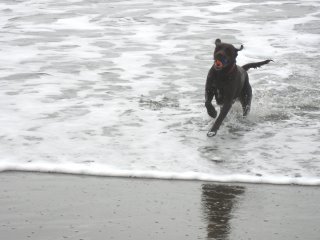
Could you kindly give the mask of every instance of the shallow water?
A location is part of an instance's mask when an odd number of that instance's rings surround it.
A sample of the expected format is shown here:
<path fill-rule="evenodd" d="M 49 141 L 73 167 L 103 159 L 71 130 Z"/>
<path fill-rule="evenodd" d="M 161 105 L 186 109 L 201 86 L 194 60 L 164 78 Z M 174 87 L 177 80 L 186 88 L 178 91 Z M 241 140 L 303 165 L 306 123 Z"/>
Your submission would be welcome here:
<path fill-rule="evenodd" d="M 320 85 L 319 81 L 320 5 L 319 1 L 177 1 L 89 1 L 85 0 L 51 1 L 2 1 L 0 3 L 1 54 L 0 79 L 0 107 L 2 111 L 0 118 L 0 170 L 48 171 L 113 176 L 185 179 L 196 179 L 220 181 L 263 182 L 267 183 L 320 185 Z M 239 53 L 238 65 L 273 58 L 275 63 L 248 71 L 254 96 L 251 114 L 247 119 L 242 118 L 240 105 L 236 103 L 215 138 L 207 138 L 206 133 L 213 121 L 206 113 L 204 106 L 204 86 L 207 73 L 212 63 L 212 54 L 216 37 L 245 49 Z"/>

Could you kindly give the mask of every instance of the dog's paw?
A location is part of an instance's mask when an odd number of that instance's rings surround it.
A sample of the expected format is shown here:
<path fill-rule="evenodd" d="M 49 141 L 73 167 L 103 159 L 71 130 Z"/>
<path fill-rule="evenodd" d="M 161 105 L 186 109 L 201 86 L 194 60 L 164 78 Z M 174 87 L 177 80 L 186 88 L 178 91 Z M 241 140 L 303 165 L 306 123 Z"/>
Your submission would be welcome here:
<path fill-rule="evenodd" d="M 249 116 L 248 115 L 250 112 L 250 106 L 247 106 L 243 108 L 243 117 Z"/>
<path fill-rule="evenodd" d="M 206 105 L 208 115 L 212 117 L 212 118 L 216 118 L 217 116 L 217 112 L 213 106 L 212 105 L 208 105 L 207 107 Z"/>
<path fill-rule="evenodd" d="M 214 111 L 209 111 L 211 112 L 208 111 L 209 116 L 213 117 L 211 118 L 216 118 L 217 117 L 217 113 L 215 109 Z"/>
<path fill-rule="evenodd" d="M 211 130 L 207 133 L 207 137 L 212 137 L 216 135 L 217 133 L 217 131 L 211 131 Z"/>

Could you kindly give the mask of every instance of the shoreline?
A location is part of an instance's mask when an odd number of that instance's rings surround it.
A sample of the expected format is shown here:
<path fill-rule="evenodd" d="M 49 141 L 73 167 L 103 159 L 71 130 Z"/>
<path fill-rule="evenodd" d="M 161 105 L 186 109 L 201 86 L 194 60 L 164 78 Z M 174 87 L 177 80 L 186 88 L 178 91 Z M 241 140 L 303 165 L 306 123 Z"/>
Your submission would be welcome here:
<path fill-rule="evenodd" d="M 51 173 L 11 172 L 0 172 L 0 179 L 2 183 L 0 187 L 0 234 L 5 240 L 16 239 L 33 239 L 37 240 L 50 239 L 147 239 L 289 239 L 317 239 L 320 234 L 320 208 L 318 202 L 320 198 L 320 188 L 311 186 L 225 183 L 216 183 L 200 181 L 163 180 L 152 179 L 121 178 Z"/>
<path fill-rule="evenodd" d="M 154 171 L 139 171 L 123 170 L 103 171 L 98 167 L 89 170 L 83 167 L 79 167 L 76 165 L 72 165 L 68 166 L 68 169 L 60 169 L 59 166 L 36 167 L 28 165 L 29 166 L 21 167 L 4 167 L 0 169 L 0 173 L 11 172 L 17 172 L 53 174 L 61 174 L 78 176 L 99 177 L 124 178 L 133 179 L 167 180 L 172 181 L 195 181 L 212 183 L 231 184 L 258 184 L 292 186 L 309 186 L 320 187 L 320 179 L 312 178 L 299 178 L 276 176 L 254 176 L 238 174 L 223 176 L 213 176 L 205 173 L 189 172 L 182 173 Z"/>

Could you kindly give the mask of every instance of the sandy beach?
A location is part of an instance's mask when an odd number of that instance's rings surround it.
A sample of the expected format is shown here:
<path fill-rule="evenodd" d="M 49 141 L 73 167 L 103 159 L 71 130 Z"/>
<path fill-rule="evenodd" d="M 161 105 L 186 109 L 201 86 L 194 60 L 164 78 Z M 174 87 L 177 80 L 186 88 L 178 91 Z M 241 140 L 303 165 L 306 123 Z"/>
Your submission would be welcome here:
<path fill-rule="evenodd" d="M 319 239 L 320 233 L 320 191 L 319 187 L 291 186 L 252 184 L 219 184 L 210 182 L 117 178 L 22 172 L 2 172 L 0 176 L 0 235 L 3 240 L 33 239 L 37 240 L 70 239 L 80 240 L 109 239 L 261 239 L 303 239 L 314 240 Z"/>

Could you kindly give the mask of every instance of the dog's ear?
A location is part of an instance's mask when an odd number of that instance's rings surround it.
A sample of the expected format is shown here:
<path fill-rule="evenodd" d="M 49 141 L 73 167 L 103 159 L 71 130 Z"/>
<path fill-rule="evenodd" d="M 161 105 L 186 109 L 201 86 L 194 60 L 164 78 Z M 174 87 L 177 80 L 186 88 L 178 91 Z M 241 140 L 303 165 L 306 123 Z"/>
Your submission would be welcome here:
<path fill-rule="evenodd" d="M 238 55 L 238 51 L 240 51 L 244 48 L 242 44 L 239 49 L 238 47 L 238 49 L 234 47 L 235 51 L 235 57 L 239 56 Z"/>
<path fill-rule="evenodd" d="M 237 52 L 242 50 L 244 47 L 242 44 L 239 49 L 235 48 Z"/>
<path fill-rule="evenodd" d="M 215 41 L 215 45 L 221 44 L 221 40 L 220 39 L 216 39 Z"/>

